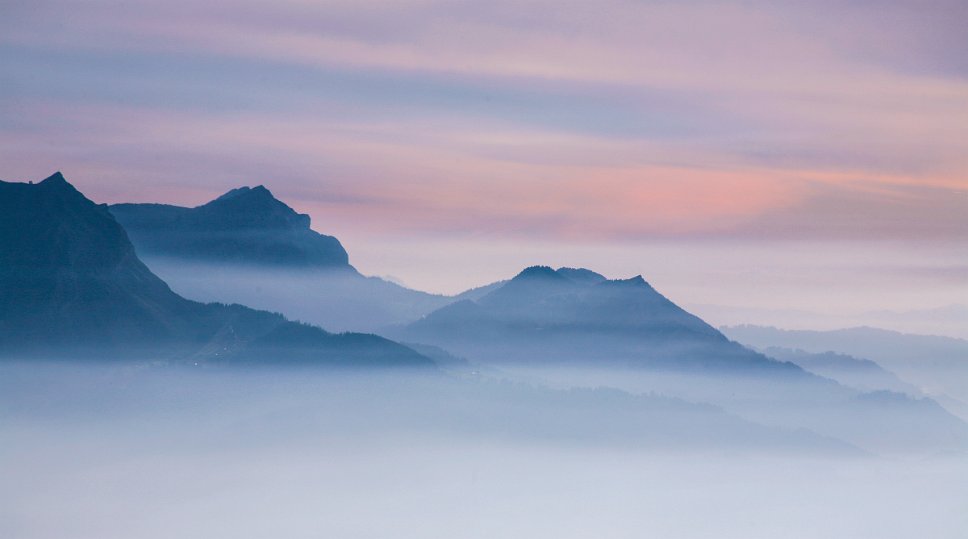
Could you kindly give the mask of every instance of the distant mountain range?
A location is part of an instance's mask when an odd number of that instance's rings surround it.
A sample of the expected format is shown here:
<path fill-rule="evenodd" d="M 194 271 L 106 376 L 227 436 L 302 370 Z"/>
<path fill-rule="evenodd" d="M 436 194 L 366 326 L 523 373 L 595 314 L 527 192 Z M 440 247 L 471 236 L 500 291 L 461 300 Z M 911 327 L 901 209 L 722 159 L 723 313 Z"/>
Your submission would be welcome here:
<path fill-rule="evenodd" d="M 312 232 L 307 219 L 259 188 L 235 190 L 208 204 L 193 209 L 150 205 L 97 206 L 56 174 L 37 184 L 0 182 L 0 358 L 108 358 L 208 364 L 297 364 L 434 368 L 436 359 L 444 370 L 476 375 L 478 365 L 519 376 L 535 367 L 542 383 L 556 384 L 572 375 L 564 387 L 615 387 L 644 396 L 657 391 L 685 400 L 712 403 L 747 420 L 769 426 L 805 428 L 867 448 L 891 447 L 917 450 L 965 447 L 968 428 L 932 400 L 850 385 L 848 373 L 855 367 L 869 374 L 877 367 L 839 357 L 793 358 L 817 373 L 842 381 L 844 385 L 742 346 L 660 294 L 640 276 L 617 281 L 587 269 L 532 266 L 508 280 L 474 289 L 455 297 L 432 296 L 358 274 L 337 239 Z M 192 298 L 236 302 L 250 297 L 256 307 L 275 307 L 305 320 L 332 320 L 346 325 L 393 323 L 383 335 L 413 344 L 412 348 L 373 334 L 336 334 L 246 306 L 194 302 L 176 293 L 152 271 L 160 267 L 165 275 L 177 275 L 175 290 L 192 290 Z M 141 245 L 133 245 L 118 218 L 134 228 Z M 147 252 L 149 267 L 138 257 Z"/>
<path fill-rule="evenodd" d="M 905 334 L 876 328 L 862 327 L 825 331 L 801 330 L 786 330 L 763 326 L 742 325 L 721 328 L 725 334 L 738 341 L 757 348 L 778 347 L 798 349 L 813 353 L 836 352 L 874 361 L 907 381 L 916 385 L 929 394 L 946 393 L 959 398 L 968 398 L 968 341 L 949 337 Z"/>
<path fill-rule="evenodd" d="M 783 361 L 791 362 L 810 372 L 835 380 L 843 385 L 866 391 L 888 390 L 916 396 L 921 395 L 921 391 L 915 386 L 900 379 L 892 372 L 882 367 L 873 361 L 833 352 L 811 353 L 796 349 L 769 347 L 760 351 L 768 356 Z"/>
<path fill-rule="evenodd" d="M 205 304 L 189 301 L 174 293 L 139 260 L 125 232 L 105 206 L 90 202 L 58 173 L 36 184 L 0 182 L 0 354 L 6 357 L 96 358 L 129 357 L 205 362 L 309 362 L 334 365 L 432 366 L 432 361 L 410 349 L 375 335 L 353 334 L 335 335 L 314 327 L 288 321 L 280 315 L 235 305 Z"/>
<path fill-rule="evenodd" d="M 688 304 L 690 311 L 698 314 L 706 320 L 719 326 L 732 326 L 749 324 L 761 326 L 770 326 L 787 329 L 798 329 L 807 328 L 826 331 L 854 327 L 874 327 L 909 334 L 946 336 L 968 340 L 968 306 L 961 304 L 951 304 L 934 308 L 900 311 L 880 310 L 835 314 L 792 309 L 773 309 L 729 306 L 700 303 Z"/>
<path fill-rule="evenodd" d="M 736 340 L 757 348 L 792 348 L 815 354 L 835 352 L 873 361 L 895 374 L 905 382 L 915 385 L 919 391 L 932 397 L 961 418 L 968 421 L 968 340 L 930 335 L 912 335 L 888 330 L 866 327 L 859 327 L 825 331 L 807 330 L 785 330 L 767 326 L 741 325 L 722 328 L 723 332 Z"/>

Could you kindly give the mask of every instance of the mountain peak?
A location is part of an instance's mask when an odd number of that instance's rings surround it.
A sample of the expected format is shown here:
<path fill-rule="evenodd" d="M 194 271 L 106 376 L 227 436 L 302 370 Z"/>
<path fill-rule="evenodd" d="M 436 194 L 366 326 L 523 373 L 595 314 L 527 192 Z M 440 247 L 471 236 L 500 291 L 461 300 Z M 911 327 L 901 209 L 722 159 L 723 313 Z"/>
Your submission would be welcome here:
<path fill-rule="evenodd" d="M 269 190 L 262 185 L 254 187 L 243 186 L 229 191 L 221 196 L 195 209 L 223 228 L 240 229 L 309 229 L 311 224 L 310 216 L 304 214 L 300 214 L 283 202 L 275 198 Z"/>
<path fill-rule="evenodd" d="M 536 279 L 549 280 L 561 280 L 565 278 L 549 266 L 534 265 L 536 266 L 530 266 L 521 271 L 521 272 L 510 281 L 532 280 Z"/>
<path fill-rule="evenodd" d="M 72 194 L 76 196 L 80 196 L 80 194 L 72 184 L 68 182 L 61 172 L 57 171 L 37 184 L 45 189 L 52 190 L 64 194 Z"/>
<path fill-rule="evenodd" d="M 61 184 L 66 185 L 70 185 L 60 171 L 57 171 L 51 175 L 40 182 L 42 184 L 54 185 Z"/>
<path fill-rule="evenodd" d="M 133 275 L 146 282 L 150 280 L 144 276 L 148 269 L 132 261 L 133 251 L 125 233 L 104 206 L 97 205 L 74 188 L 61 173 L 58 172 L 37 183 L 0 183 L 0 268 L 7 276 L 18 275 L 28 280 L 67 271 L 75 275 L 94 275 L 117 272 Z"/>
<path fill-rule="evenodd" d="M 603 275 L 585 268 L 578 268 L 562 267 L 556 270 L 557 273 L 575 282 L 585 284 L 596 284 L 608 280 Z"/>
<path fill-rule="evenodd" d="M 605 281 L 611 284 L 622 286 L 637 287 L 643 287 L 652 288 L 644 279 L 641 275 L 637 275 L 627 279 L 618 279 Z"/>
<path fill-rule="evenodd" d="M 243 186 L 231 190 L 213 200 L 213 202 L 218 201 L 222 201 L 246 197 L 269 199 L 276 200 L 270 191 L 263 185 L 258 185 L 254 187 Z"/>
<path fill-rule="evenodd" d="M 125 228 L 136 247 L 144 253 L 201 260 L 239 264 L 350 268 L 346 252 L 336 238 L 319 234 L 312 230 L 310 215 L 298 213 L 285 203 L 279 200 L 263 185 L 238 187 L 205 204 L 192 208 L 138 204 L 116 205 L 111 207 L 112 212 Z"/>
<path fill-rule="evenodd" d="M 603 362 L 628 366 L 637 364 L 654 368 L 721 369 L 773 368 L 770 361 L 730 342 L 715 329 L 658 293 L 639 275 L 625 280 L 608 280 L 591 270 L 568 268 L 555 271 L 545 266 L 531 266 L 502 286 L 476 300 L 474 309 L 439 309 L 407 327 L 408 339 L 431 342 L 472 358 L 505 363 L 552 361 Z M 598 283 L 585 279 L 603 279 Z"/>

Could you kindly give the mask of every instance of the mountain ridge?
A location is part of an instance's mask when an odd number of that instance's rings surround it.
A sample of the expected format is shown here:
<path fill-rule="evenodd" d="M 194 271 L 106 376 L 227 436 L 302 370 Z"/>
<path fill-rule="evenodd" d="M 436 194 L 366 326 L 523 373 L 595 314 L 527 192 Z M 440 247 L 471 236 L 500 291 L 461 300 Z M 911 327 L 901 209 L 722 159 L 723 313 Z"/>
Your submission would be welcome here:
<path fill-rule="evenodd" d="M 0 354 L 9 357 L 80 357 L 121 358 L 132 355 L 171 360 L 221 362 L 304 362 L 333 365 L 378 364 L 406 366 L 433 366 L 430 360 L 405 347 L 376 335 L 330 333 L 319 328 L 287 321 L 282 315 L 235 305 L 195 303 L 178 295 L 140 261 L 126 233 L 105 205 L 94 204 L 58 173 L 36 184 L 0 182 Z"/>
<path fill-rule="evenodd" d="M 273 196 L 267 188 L 260 185 L 233 189 L 206 203 L 191 208 L 173 205 L 149 203 L 127 203 L 110 205 L 110 211 L 125 229 L 141 254 L 167 256 L 196 260 L 258 265 L 338 269 L 355 272 L 347 253 L 337 238 L 312 231 L 310 215 L 300 214 Z"/>
<path fill-rule="evenodd" d="M 283 312 L 288 316 L 341 331 L 376 331 L 385 326 L 407 322 L 452 301 L 449 297 L 413 290 L 380 278 L 362 275 L 349 262 L 349 256 L 337 238 L 320 234 L 310 228 L 310 217 L 297 212 L 278 199 L 264 186 L 234 188 L 215 199 L 191 208 L 153 203 L 111 205 L 111 212 L 128 232 L 137 251 L 147 265 L 180 293 L 191 299 L 229 303 L 241 303 L 264 309 Z M 218 278 L 200 278 L 207 275 Z"/>
<path fill-rule="evenodd" d="M 735 366 L 765 366 L 769 369 L 801 371 L 794 364 L 775 361 L 732 342 L 714 328 L 676 305 L 658 292 L 640 275 L 627 279 L 612 280 L 584 268 L 560 268 L 556 271 L 548 266 L 529 266 L 509 280 L 475 299 L 465 299 L 437 310 L 399 330 L 404 340 L 434 344 L 476 360 L 504 362 L 509 357 L 522 357 L 513 348 L 555 358 L 550 361 L 576 361 L 614 362 L 668 368 L 698 367 L 705 359 L 715 357 L 719 367 L 730 369 L 729 361 L 736 361 Z"/>

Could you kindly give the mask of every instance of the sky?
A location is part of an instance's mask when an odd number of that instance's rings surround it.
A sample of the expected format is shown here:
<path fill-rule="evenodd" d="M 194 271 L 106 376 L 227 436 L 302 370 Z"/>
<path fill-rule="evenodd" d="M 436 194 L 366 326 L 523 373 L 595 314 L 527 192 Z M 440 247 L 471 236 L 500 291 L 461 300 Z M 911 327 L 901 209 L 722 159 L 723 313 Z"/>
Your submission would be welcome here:
<path fill-rule="evenodd" d="M 354 264 L 368 274 L 391 276 L 420 289 L 449 293 L 510 276 L 527 264 L 584 265 L 618 278 L 640 274 L 682 304 L 846 314 L 876 309 L 913 310 L 968 303 L 968 5 L 960 0 L 894 1 L 589 2 L 529 1 L 451 2 L 433 0 L 369 1 L 0 1 L 0 179 L 36 181 L 57 170 L 97 202 L 160 202 L 196 206 L 236 186 L 264 184 L 293 207 L 312 216 L 315 230 L 341 238 Z"/>

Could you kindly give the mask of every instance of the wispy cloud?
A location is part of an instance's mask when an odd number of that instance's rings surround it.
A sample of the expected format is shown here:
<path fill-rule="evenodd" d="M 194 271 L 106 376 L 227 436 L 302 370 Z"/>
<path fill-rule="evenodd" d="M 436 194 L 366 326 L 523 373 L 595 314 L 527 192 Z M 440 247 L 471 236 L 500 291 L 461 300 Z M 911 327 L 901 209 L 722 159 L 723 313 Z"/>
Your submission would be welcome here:
<path fill-rule="evenodd" d="M 957 22 L 968 15 L 962 2 L 868 4 L 848 2 L 512 2 L 197 2 L 42 2 L 11 8 L 0 36 L 0 60 L 8 67 L 0 77 L 0 153 L 7 177 L 36 177 L 59 167 L 100 200 L 151 199 L 196 204 L 239 183 L 265 183 L 313 215 L 320 226 L 419 236 L 446 233 L 594 239 L 694 237 L 968 240 L 965 193 L 968 187 L 968 40 Z"/>

